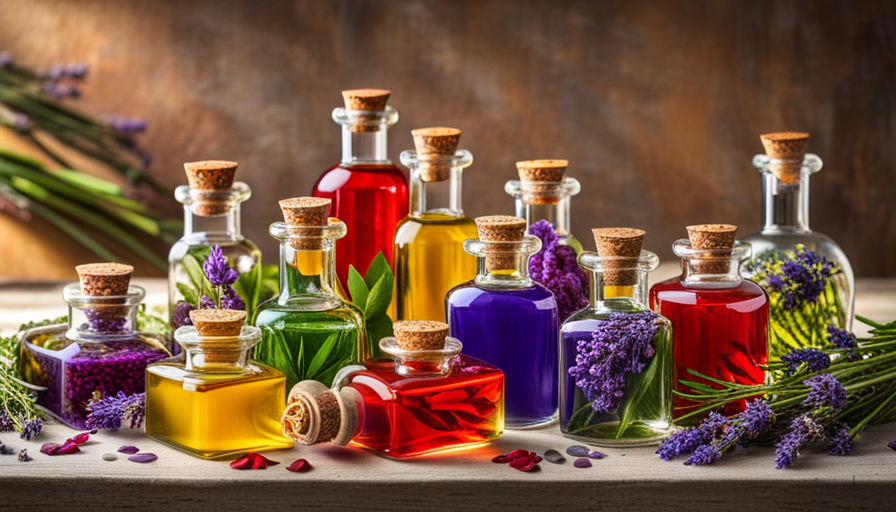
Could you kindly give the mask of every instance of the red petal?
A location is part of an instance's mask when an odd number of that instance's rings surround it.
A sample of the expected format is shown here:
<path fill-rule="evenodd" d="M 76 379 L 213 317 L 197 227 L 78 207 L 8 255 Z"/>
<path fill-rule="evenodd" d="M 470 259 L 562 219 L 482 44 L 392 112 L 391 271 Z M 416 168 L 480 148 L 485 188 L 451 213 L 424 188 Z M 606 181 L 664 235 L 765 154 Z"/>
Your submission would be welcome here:
<path fill-rule="evenodd" d="M 521 471 L 531 471 L 537 467 L 538 467 L 536 463 L 531 461 L 526 458 L 520 457 L 510 463 L 510 466 Z"/>
<path fill-rule="evenodd" d="M 510 459 L 515 459 L 525 455 L 528 458 L 529 451 L 521 449 L 517 449 L 517 450 L 512 451 L 505 455 Z"/>
<path fill-rule="evenodd" d="M 53 443 L 46 443 L 40 448 L 40 452 L 47 455 L 55 455 L 63 445 Z"/>
<path fill-rule="evenodd" d="M 309 471 L 312 467 L 309 462 L 305 459 L 298 459 L 287 467 L 287 470 L 293 472 L 304 472 Z"/>
<path fill-rule="evenodd" d="M 71 441 L 79 445 L 83 444 L 85 442 L 89 439 L 90 435 L 88 432 L 83 432 L 68 440 L 66 441 Z"/>
<path fill-rule="evenodd" d="M 505 455 L 502 454 L 497 456 L 492 459 L 492 462 L 497 463 L 508 463 L 510 459 Z"/>
<path fill-rule="evenodd" d="M 247 453 L 247 454 L 240 458 L 231 462 L 229 466 L 233 469 L 244 469 L 250 464 L 251 460 L 251 453 Z"/>
<path fill-rule="evenodd" d="M 542 457 L 535 455 L 534 457 L 530 457 L 530 460 L 535 463 L 540 463 L 543 459 Z"/>
<path fill-rule="evenodd" d="M 80 452 L 80 448 L 79 448 L 78 444 L 68 439 L 59 449 L 55 454 L 68 454 Z"/>
<path fill-rule="evenodd" d="M 252 453 L 252 460 L 251 469 L 266 469 L 267 466 L 266 461 L 267 460 L 256 453 Z"/>

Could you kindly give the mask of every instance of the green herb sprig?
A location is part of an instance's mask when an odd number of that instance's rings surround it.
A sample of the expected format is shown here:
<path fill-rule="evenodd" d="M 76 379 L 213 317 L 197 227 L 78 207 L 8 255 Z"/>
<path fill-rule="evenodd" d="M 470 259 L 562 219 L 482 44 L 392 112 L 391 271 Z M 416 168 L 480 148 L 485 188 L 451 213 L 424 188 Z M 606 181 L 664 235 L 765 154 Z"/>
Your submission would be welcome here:
<path fill-rule="evenodd" d="M 387 311 L 392 300 L 394 283 L 394 276 L 390 267 L 381 251 L 371 263 L 365 276 L 362 277 L 355 267 L 350 265 L 347 285 L 352 298 L 352 303 L 364 313 L 367 335 L 373 347 L 374 355 L 382 355 L 379 346 L 379 342 L 383 337 L 393 336 L 392 319 L 388 316 Z"/>

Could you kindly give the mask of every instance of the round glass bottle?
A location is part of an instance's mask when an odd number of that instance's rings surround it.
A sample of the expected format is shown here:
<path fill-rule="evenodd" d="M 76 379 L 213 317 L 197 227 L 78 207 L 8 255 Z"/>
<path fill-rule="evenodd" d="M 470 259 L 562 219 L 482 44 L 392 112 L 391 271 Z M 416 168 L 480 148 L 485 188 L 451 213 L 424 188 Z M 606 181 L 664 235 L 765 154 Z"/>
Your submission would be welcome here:
<path fill-rule="evenodd" d="M 469 151 L 456 149 L 462 131 L 452 128 L 425 128 L 412 131 L 417 151 L 406 151 L 401 154 L 401 162 L 410 169 L 410 214 L 399 223 L 396 230 L 394 248 L 394 263 L 396 291 L 389 317 L 399 320 L 422 320 L 445 321 L 444 297 L 452 287 L 473 277 L 476 272 L 476 260 L 464 252 L 463 244 L 465 240 L 476 237 L 476 224 L 464 214 L 461 202 L 462 171 L 472 164 L 473 158 Z"/>
<path fill-rule="evenodd" d="M 258 304 L 261 279 L 261 252 L 255 244 L 241 234 L 240 205 L 252 195 L 250 189 L 245 183 L 233 181 L 237 163 L 221 161 L 203 161 L 184 164 L 190 184 L 178 187 L 175 191 L 175 198 L 184 205 L 184 236 L 173 245 L 169 253 L 169 317 L 173 329 L 188 325 L 188 309 L 202 307 L 203 295 L 207 295 L 212 286 L 202 269 L 214 246 L 219 247 L 229 267 L 240 275 L 226 293 L 238 295 L 240 300 L 229 304 L 232 309 L 243 309 L 251 313 Z"/>
<path fill-rule="evenodd" d="M 477 217 L 479 239 L 469 239 L 463 244 L 466 251 L 478 259 L 478 270 L 473 280 L 458 285 L 447 294 L 445 301 L 451 335 L 463 342 L 467 354 L 493 363 L 503 370 L 506 378 L 505 401 L 505 423 L 510 428 L 537 426 L 553 422 L 557 416 L 559 318 L 557 304 L 552 292 L 528 276 L 528 258 L 540 249 L 542 240 L 533 236 L 525 236 L 526 222 L 521 218 L 506 216 Z"/>
<path fill-rule="evenodd" d="M 349 233 L 337 242 L 336 265 L 337 276 L 344 286 L 347 282 L 349 265 L 353 265 L 364 276 L 370 263 L 381 251 L 391 266 L 393 257 L 392 248 L 396 224 L 408 214 L 408 184 L 403 172 L 388 159 L 387 152 L 387 130 L 399 120 L 398 111 L 386 104 L 391 91 L 374 89 L 344 90 L 345 108 L 333 109 L 332 119 L 342 127 L 342 157 L 340 162 L 323 173 L 314 186 L 311 196 L 332 199 L 333 208 L 331 214 L 344 222 Z"/>
<path fill-rule="evenodd" d="M 563 176 L 568 164 L 568 160 L 531 160 L 516 163 L 520 179 L 508 181 L 505 185 L 505 192 L 515 199 L 515 216 L 524 218 L 530 226 L 543 219 L 551 224 L 557 234 L 561 244 L 569 245 L 578 253 L 583 250 L 582 244 L 571 234 L 570 223 L 570 207 L 571 197 L 577 195 L 582 188 L 576 179 Z"/>
<path fill-rule="evenodd" d="M 77 266 L 82 283 L 65 286 L 63 296 L 68 306 L 68 323 L 31 329 L 24 332 L 21 339 L 20 375 L 37 393 L 37 404 L 71 427 L 82 430 L 89 430 L 87 405 L 91 400 L 116 395 L 120 392 L 129 395 L 144 392 L 145 369 L 148 364 L 170 356 L 166 341 L 149 334 L 136 332 L 136 311 L 145 296 L 144 288 L 128 284 L 133 267 L 112 263 L 103 263 Z"/>
<path fill-rule="evenodd" d="M 852 268 L 845 254 L 833 239 L 809 228 L 809 177 L 823 167 L 819 156 L 805 153 L 809 133 L 775 133 L 760 136 L 768 154 L 754 156 L 753 164 L 763 176 L 763 223 L 760 231 L 743 239 L 753 247 L 752 257 L 743 267 L 743 275 L 761 285 L 770 297 L 770 358 L 776 359 L 799 348 L 827 346 L 830 329 L 851 330 L 854 304 L 855 286 Z"/>
<path fill-rule="evenodd" d="M 660 260 L 653 252 L 641 250 L 644 231 L 626 228 L 593 229 L 598 252 L 582 252 L 578 257 L 579 265 L 590 274 L 590 304 L 567 319 L 561 327 L 560 378 L 560 429 L 566 436 L 602 446 L 636 446 L 654 444 L 666 437 L 672 429 L 672 324 L 668 319 L 653 312 L 647 307 L 647 274 L 656 269 Z"/>
<path fill-rule="evenodd" d="M 287 389 L 304 380 L 309 379 L 330 382 L 343 366 L 362 363 L 372 355 L 372 348 L 365 331 L 363 314 L 357 307 L 341 298 L 336 290 L 335 257 L 335 242 L 346 234 L 346 224 L 335 218 L 329 218 L 330 199 L 303 197 L 279 201 L 285 221 L 272 224 L 269 233 L 280 242 L 280 295 L 259 305 L 254 322 L 262 330 L 262 341 L 255 347 L 254 358 L 281 371 L 287 376 Z"/>

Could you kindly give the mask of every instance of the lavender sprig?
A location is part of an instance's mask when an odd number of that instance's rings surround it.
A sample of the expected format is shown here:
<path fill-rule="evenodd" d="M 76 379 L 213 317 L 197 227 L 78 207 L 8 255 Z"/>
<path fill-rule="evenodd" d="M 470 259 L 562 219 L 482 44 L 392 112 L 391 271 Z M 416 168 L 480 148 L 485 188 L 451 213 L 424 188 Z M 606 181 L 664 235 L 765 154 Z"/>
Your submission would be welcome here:
<path fill-rule="evenodd" d="M 142 425 L 145 413 L 145 393 L 126 395 L 120 390 L 117 395 L 93 400 L 87 406 L 88 412 L 87 423 L 88 429 L 96 429 L 117 430 L 121 428 L 123 419 L 129 420 L 131 429 L 139 429 Z"/>
<path fill-rule="evenodd" d="M 558 305 L 559 318 L 562 323 L 574 312 L 588 305 L 587 286 L 586 276 L 577 263 L 575 249 L 559 243 L 559 239 L 551 224 L 545 220 L 541 220 L 529 226 L 529 233 L 540 238 L 542 242 L 542 249 L 529 259 L 529 272 L 532 279 L 551 290 L 554 295 Z"/>
<path fill-rule="evenodd" d="M 821 350 L 809 348 L 798 349 L 781 357 L 781 361 L 786 364 L 791 372 L 798 370 L 801 365 L 805 364 L 807 369 L 811 374 L 825 369 L 829 367 L 831 363 L 830 356 Z"/>

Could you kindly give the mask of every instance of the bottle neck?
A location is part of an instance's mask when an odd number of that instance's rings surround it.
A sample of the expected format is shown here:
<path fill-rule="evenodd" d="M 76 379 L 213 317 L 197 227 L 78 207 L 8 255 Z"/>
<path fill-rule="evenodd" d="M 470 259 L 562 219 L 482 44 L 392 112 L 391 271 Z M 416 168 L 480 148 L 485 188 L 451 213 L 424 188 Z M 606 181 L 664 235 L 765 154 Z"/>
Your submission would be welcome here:
<path fill-rule="evenodd" d="M 631 284 L 611 284 L 607 283 L 605 272 L 600 270 L 591 270 L 590 289 L 589 299 L 591 309 L 595 311 L 610 309 L 619 310 L 619 304 L 646 304 L 647 290 L 647 271 L 643 270 L 630 271 L 635 278 L 630 280 Z"/>
<path fill-rule="evenodd" d="M 736 241 L 733 248 L 721 249 L 703 249 L 693 248 L 688 239 L 680 239 L 673 244 L 673 252 L 680 257 L 682 266 L 681 281 L 684 286 L 700 288 L 731 288 L 739 286 L 743 280 L 740 273 L 740 264 L 750 258 L 751 250 L 750 244 Z"/>
<path fill-rule="evenodd" d="M 477 258 L 477 273 L 474 279 L 476 285 L 486 288 L 510 289 L 530 288 L 535 282 L 529 277 L 528 264 L 529 258 L 540 250 L 542 246 L 541 240 L 536 236 L 527 235 L 520 241 L 509 241 L 505 242 L 483 241 L 479 239 L 469 239 L 464 242 L 464 250 L 469 254 Z"/>
<path fill-rule="evenodd" d="M 656 269 L 660 259 L 650 251 L 642 250 L 638 256 L 610 256 L 602 257 L 596 252 L 584 251 L 578 255 L 577 262 L 582 269 L 591 274 L 589 306 L 592 311 L 611 310 L 615 311 L 626 310 L 644 310 L 647 297 L 647 274 Z"/>
<path fill-rule="evenodd" d="M 280 304 L 302 298 L 316 299 L 338 299 L 336 288 L 335 257 L 335 240 L 329 239 L 320 239 L 318 248 L 310 249 L 296 249 L 294 239 L 286 239 L 281 241 L 280 270 Z"/>
<path fill-rule="evenodd" d="M 184 326 L 175 331 L 174 338 L 183 347 L 184 359 L 184 368 L 189 371 L 193 371 L 213 373 L 248 373 L 252 371 L 250 360 L 250 351 L 261 339 L 261 332 L 259 328 L 252 326 L 243 326 L 239 335 L 217 336 L 201 336 L 194 326 Z"/>
<path fill-rule="evenodd" d="M 420 217 L 427 213 L 434 213 L 443 214 L 454 217 L 460 217 L 464 215 L 461 201 L 462 183 L 462 168 L 453 166 L 450 172 L 450 177 L 443 181 L 433 181 L 427 182 L 422 179 L 419 172 L 411 171 L 409 212 L 412 217 Z"/>
<path fill-rule="evenodd" d="M 505 185 L 505 191 L 515 199 L 515 215 L 526 219 L 528 225 L 532 225 L 540 220 L 544 220 L 551 224 L 561 241 L 569 238 L 571 233 L 570 210 L 571 197 L 578 194 L 581 188 L 579 182 L 573 178 L 565 177 L 562 182 L 527 182 L 514 180 L 508 181 Z"/>
<path fill-rule="evenodd" d="M 116 296 L 93 296 L 82 294 L 78 283 L 74 283 L 65 287 L 62 294 L 68 306 L 68 329 L 65 335 L 71 339 L 82 341 L 111 341 L 132 339 L 137 331 L 137 310 L 145 295 L 144 289 L 131 284 L 126 295 Z"/>
<path fill-rule="evenodd" d="M 355 126 L 347 123 L 342 125 L 342 165 L 369 164 L 391 164 L 387 156 L 387 127 L 384 123 L 380 128 L 372 131 L 358 131 Z"/>
<path fill-rule="evenodd" d="M 242 240 L 240 216 L 240 203 L 234 203 L 227 211 L 220 215 L 210 216 L 198 215 L 192 211 L 197 205 L 184 205 L 184 238 L 188 239 L 200 237 L 208 239 L 238 241 Z"/>
<path fill-rule="evenodd" d="M 809 222 L 809 173 L 803 172 L 798 180 L 793 183 L 786 183 L 781 181 L 771 172 L 763 172 L 763 200 L 762 204 L 763 218 L 763 231 L 779 231 L 806 232 L 810 231 Z"/>

